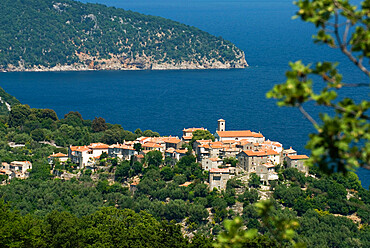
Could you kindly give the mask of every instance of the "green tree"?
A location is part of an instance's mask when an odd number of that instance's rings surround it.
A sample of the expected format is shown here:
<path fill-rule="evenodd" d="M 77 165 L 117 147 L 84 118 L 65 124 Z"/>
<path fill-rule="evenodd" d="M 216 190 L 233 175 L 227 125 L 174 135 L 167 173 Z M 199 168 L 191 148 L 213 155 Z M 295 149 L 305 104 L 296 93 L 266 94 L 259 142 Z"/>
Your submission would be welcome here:
<path fill-rule="evenodd" d="M 260 177 L 255 173 L 251 173 L 248 182 L 249 187 L 258 188 L 259 188 L 259 187 L 261 184 Z"/>
<path fill-rule="evenodd" d="M 132 167 L 134 174 L 137 175 L 142 172 L 143 168 L 143 166 L 140 162 L 136 161 L 135 161 Z"/>
<path fill-rule="evenodd" d="M 31 113 L 31 110 L 29 106 L 27 105 L 17 105 L 13 107 L 10 112 L 8 123 L 10 127 L 17 127 L 19 126 L 23 128 L 23 126 Z"/>
<path fill-rule="evenodd" d="M 174 173 L 172 169 L 170 167 L 166 166 L 167 167 L 163 167 L 160 172 L 161 176 L 162 176 L 163 180 L 168 181 L 173 179 Z"/>
<path fill-rule="evenodd" d="M 133 132 L 138 136 L 136 137 L 141 137 L 143 135 L 143 131 L 142 133 L 141 129 L 137 128 L 139 129 L 137 129 Z"/>
<path fill-rule="evenodd" d="M 198 223 L 198 224 L 202 222 L 207 219 L 209 215 L 208 211 L 204 206 L 195 204 L 191 204 L 189 207 L 188 211 L 189 213 L 189 220 L 192 222 Z"/>
<path fill-rule="evenodd" d="M 159 167 L 162 163 L 163 159 L 162 153 L 159 151 L 155 150 L 147 153 L 145 157 L 145 160 L 149 166 L 151 165 L 155 167 Z"/>
<path fill-rule="evenodd" d="M 192 138 L 190 142 L 190 145 L 193 146 L 193 143 L 197 140 L 210 140 L 215 141 L 215 137 L 207 130 L 197 130 L 193 132 L 193 134 Z"/>
<path fill-rule="evenodd" d="M 130 170 L 131 168 L 128 161 L 124 161 L 121 165 L 117 166 L 115 174 L 115 180 L 119 182 L 123 182 L 126 178 L 130 176 Z"/>
<path fill-rule="evenodd" d="M 77 126 L 82 126 L 83 124 L 83 119 L 80 113 L 76 111 L 77 112 L 75 112 L 72 111 L 65 115 L 63 120 L 61 120 L 61 123 L 76 127 Z"/>
<path fill-rule="evenodd" d="M 51 247 L 74 247 L 82 245 L 81 243 L 82 239 L 80 230 L 81 228 L 81 220 L 72 214 L 67 212 L 62 212 L 54 211 L 46 216 L 46 230 L 48 235 L 47 239 L 48 243 Z"/>
<path fill-rule="evenodd" d="M 100 160 L 105 159 L 107 159 L 108 158 L 108 154 L 106 152 L 102 152 L 102 153 L 99 158 Z"/>
<path fill-rule="evenodd" d="M 135 143 L 134 146 L 134 148 L 136 152 L 140 152 L 142 149 L 142 145 L 139 143 Z"/>
<path fill-rule="evenodd" d="M 93 132 L 101 132 L 107 130 L 107 126 L 106 122 L 104 118 L 100 117 L 99 118 L 95 117 L 95 118 L 92 122 L 91 129 L 92 127 Z"/>
<path fill-rule="evenodd" d="M 234 157 L 227 157 L 229 158 L 225 158 L 223 159 L 223 163 L 224 165 L 229 164 L 231 164 L 231 166 L 236 167 L 236 166 L 238 162 L 238 160 Z"/>
<path fill-rule="evenodd" d="M 36 129 L 32 131 L 31 134 L 32 139 L 34 139 L 36 141 L 41 141 L 45 140 L 46 136 L 45 138 L 45 131 L 42 129 Z"/>
<path fill-rule="evenodd" d="M 151 130 L 145 130 L 142 135 L 142 136 L 147 137 L 157 137 L 161 136 L 158 134 L 160 133 L 154 132 Z"/>
<path fill-rule="evenodd" d="M 266 95 L 270 98 L 277 98 L 279 106 L 288 106 L 297 107 L 316 129 L 316 133 L 312 133 L 306 147 L 311 150 L 311 158 L 307 161 L 309 165 L 319 166 L 322 171 L 329 173 L 337 171 L 346 173 L 359 167 L 370 164 L 370 127 L 368 111 L 370 107 L 369 99 L 352 99 L 343 95 L 340 89 L 346 87 L 369 88 L 370 84 L 366 82 L 351 82 L 348 78 L 346 83 L 342 81 L 342 76 L 337 69 L 337 64 L 329 62 L 319 62 L 314 65 L 305 65 L 300 61 L 290 63 L 291 70 L 286 73 L 287 81 L 283 84 L 277 85 Z M 299 8 L 296 17 L 300 17 L 305 22 L 313 23 L 318 29 L 317 35 L 313 36 L 315 43 L 324 44 L 332 48 L 338 49 L 358 68 L 358 72 L 369 78 L 370 72 L 367 65 L 362 62 L 370 59 L 370 47 L 368 38 L 370 34 L 368 18 L 370 12 L 369 1 L 363 1 L 360 8 L 352 4 L 347 0 L 300 0 L 295 3 Z M 327 107 L 335 113 L 320 113 L 320 121 L 306 111 L 303 106 L 309 102 L 313 102 L 318 105 Z M 316 91 L 317 87 L 313 87 L 314 80 L 318 75 L 326 85 L 318 92 Z"/>
<path fill-rule="evenodd" d="M 240 195 L 238 199 L 239 201 L 244 203 L 244 206 L 246 206 L 250 204 L 252 204 L 258 201 L 260 197 L 259 196 L 258 191 L 255 189 L 249 189 L 251 190 L 247 190 L 241 195 Z"/>

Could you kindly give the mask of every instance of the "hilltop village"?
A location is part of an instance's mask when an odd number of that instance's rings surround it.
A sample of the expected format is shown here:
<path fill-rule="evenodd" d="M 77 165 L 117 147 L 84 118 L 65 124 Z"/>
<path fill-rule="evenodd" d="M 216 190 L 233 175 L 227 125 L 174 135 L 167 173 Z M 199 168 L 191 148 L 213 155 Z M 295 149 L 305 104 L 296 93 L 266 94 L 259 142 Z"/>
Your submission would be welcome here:
<path fill-rule="evenodd" d="M 271 141 L 265 138 L 261 133 L 248 130 L 232 131 L 226 131 L 226 121 L 221 118 L 218 122 L 218 127 L 213 139 L 205 139 L 193 140 L 194 134 L 209 132 L 204 128 L 184 128 L 182 138 L 172 136 L 164 137 L 140 137 L 133 141 L 125 141 L 121 144 L 108 145 L 103 143 L 93 143 L 83 146 L 76 146 L 70 145 L 68 148 L 68 154 L 58 153 L 50 155 L 48 159 L 49 163 L 55 168 L 55 163 L 66 163 L 68 160 L 78 167 L 73 169 L 86 169 L 94 172 L 101 169 L 100 162 L 103 157 L 116 158 L 119 160 L 124 160 L 144 162 L 146 156 L 149 152 L 156 151 L 160 152 L 164 161 L 170 161 L 174 164 L 186 155 L 193 154 L 197 159 L 203 170 L 209 172 L 209 189 L 226 190 L 226 185 L 228 180 L 236 176 L 242 176 L 248 179 L 250 174 L 254 173 L 258 175 L 263 185 L 269 185 L 270 181 L 278 180 L 278 176 L 275 171 L 275 167 L 280 166 L 297 168 L 300 172 L 308 173 L 308 169 L 303 162 L 309 158 L 305 155 L 298 155 L 296 151 L 291 147 L 288 149 L 284 149 L 282 144 L 276 141 Z M 74 177 L 75 175 L 54 170 L 53 173 L 62 178 L 67 179 Z M 130 182 L 130 189 L 139 183 L 137 178 Z"/>

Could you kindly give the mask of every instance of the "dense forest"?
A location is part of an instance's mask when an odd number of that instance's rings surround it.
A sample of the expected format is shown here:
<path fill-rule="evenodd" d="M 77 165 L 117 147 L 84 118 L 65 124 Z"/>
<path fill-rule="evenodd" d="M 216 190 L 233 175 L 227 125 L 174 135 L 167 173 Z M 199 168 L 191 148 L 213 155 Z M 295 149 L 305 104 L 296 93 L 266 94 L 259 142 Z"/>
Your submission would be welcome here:
<path fill-rule="evenodd" d="M 98 68 L 120 69 L 115 67 L 104 67 L 113 62 L 122 68 L 129 68 L 150 69 L 152 64 L 161 64 L 165 63 L 175 65 L 184 62 L 194 63 L 200 66 L 216 62 L 228 63 L 230 68 L 237 65 L 241 67 L 247 66 L 243 52 L 230 42 L 220 37 L 216 37 L 196 28 L 163 18 L 145 15 L 134 12 L 98 4 L 84 4 L 76 1 L 68 0 L 55 1 L 49 0 L 1 0 L 0 5 L 0 70 L 11 70 L 16 67 L 21 69 L 50 68 L 59 65 L 83 65 L 91 69 Z"/>
<path fill-rule="evenodd" d="M 7 115 L 9 112 L 12 105 L 16 105 L 21 103 L 13 96 L 12 96 L 6 92 L 0 86 L 0 115 Z"/>
<path fill-rule="evenodd" d="M 14 104 L 8 113 L 0 118 L 0 162 L 10 162 L 14 160 L 30 160 L 34 165 L 27 180 L 0 178 L 4 182 L 0 189 L 0 246 L 5 247 L 114 247 L 118 244 L 123 247 L 163 247 L 162 243 L 171 247 L 212 247 L 213 243 L 221 241 L 217 237 L 225 232 L 225 221 L 240 216 L 244 226 L 258 231 L 258 235 L 245 241 L 243 247 L 291 247 L 290 243 L 276 239 L 276 234 L 260 214 L 256 205 L 263 195 L 269 195 L 273 207 L 271 214 L 276 218 L 299 221 L 293 239 L 304 244 L 308 247 L 370 247 L 370 192 L 362 187 L 356 173 L 350 172 L 346 175 L 338 173 L 324 174 L 316 168 L 311 168 L 309 177 L 293 168 L 285 169 L 283 165 L 277 168 L 279 180 L 271 183 L 269 189 L 262 187 L 259 178 L 254 173 L 247 182 L 237 177 L 228 181 L 225 192 L 208 188 L 208 172 L 204 171 L 190 152 L 178 161 L 163 157 L 159 151 L 148 152 L 142 161 L 110 159 L 104 153 L 97 162 L 99 169 L 94 172 L 89 169 L 78 169 L 70 160 L 63 164 L 57 162 L 52 170 L 46 158 L 53 152 L 65 152 L 68 145 L 83 145 L 93 142 L 105 142 L 109 144 L 135 139 L 141 136 L 160 136 L 151 130 L 130 132 L 117 125 L 105 123 L 104 119 L 84 120 L 78 112 L 70 112 L 60 120 L 52 109 L 33 109 L 26 105 Z M 60 179 L 57 173 L 68 173 L 75 176 L 70 180 Z M 9 142 L 25 145 L 21 147 L 10 147 Z M 134 180 L 139 182 L 133 191 L 130 185 Z M 50 144 L 40 143 L 47 140 Z M 184 186 L 185 181 L 191 183 Z M 54 141 L 59 147 L 53 146 Z"/>

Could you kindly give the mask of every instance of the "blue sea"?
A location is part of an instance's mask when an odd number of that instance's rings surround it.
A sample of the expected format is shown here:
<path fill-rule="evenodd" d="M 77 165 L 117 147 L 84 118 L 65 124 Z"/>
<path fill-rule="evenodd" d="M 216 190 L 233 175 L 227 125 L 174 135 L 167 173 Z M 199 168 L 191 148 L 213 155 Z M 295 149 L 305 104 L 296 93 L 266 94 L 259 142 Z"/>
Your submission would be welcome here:
<path fill-rule="evenodd" d="M 358 82 L 368 80 L 338 51 L 313 44 L 312 35 L 315 30 L 313 26 L 291 18 L 297 10 L 292 1 L 260 0 L 219 1 L 203 0 L 158 0 L 154 1 L 144 0 L 97 0 L 84 2 L 96 2 L 142 13 L 164 17 L 197 27 L 212 34 L 229 40 L 245 51 L 247 61 L 251 67 L 244 69 L 222 70 L 155 71 L 48 72 L 32 72 L 0 73 L 0 86 L 24 103 L 36 108 L 52 108 L 61 117 L 70 111 L 78 111 L 87 119 L 102 117 L 108 122 L 121 124 L 125 129 L 132 131 L 138 128 L 155 130 L 163 135 L 181 135 L 181 129 L 189 127 L 204 127 L 212 132 L 216 131 L 217 119 L 225 118 L 227 130 L 243 130 L 248 129 L 262 132 L 268 139 L 280 141 L 286 147 L 291 146 L 300 153 L 309 153 L 304 147 L 308 139 L 308 134 L 314 131 L 311 125 L 296 108 L 278 108 L 275 100 L 266 99 L 265 95 L 275 84 L 284 82 L 285 78 L 284 74 L 290 61 L 303 60 L 306 64 L 322 60 L 340 62 L 339 68 L 344 75 L 344 81 Z M 369 98 L 369 92 L 346 88 L 341 94 L 359 99 Z M 370 171 L 362 169 L 357 173 L 366 189 L 370 184 Z M 326 110 L 309 104 L 306 109 L 316 118 L 319 111 Z"/>

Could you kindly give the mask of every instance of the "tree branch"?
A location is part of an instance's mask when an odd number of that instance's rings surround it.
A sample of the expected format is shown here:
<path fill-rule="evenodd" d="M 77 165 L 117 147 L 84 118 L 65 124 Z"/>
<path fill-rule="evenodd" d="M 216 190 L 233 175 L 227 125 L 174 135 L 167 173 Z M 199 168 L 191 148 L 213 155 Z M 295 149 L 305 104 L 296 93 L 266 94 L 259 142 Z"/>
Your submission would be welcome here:
<path fill-rule="evenodd" d="M 346 83 L 343 83 L 342 86 L 345 87 L 370 87 L 370 83 L 354 83 L 350 84 Z"/>
<path fill-rule="evenodd" d="M 338 25 L 339 19 L 338 10 L 339 9 L 348 13 L 351 14 L 348 10 L 344 8 L 335 0 L 333 0 L 333 1 L 335 5 L 338 9 L 337 9 L 334 10 L 334 17 L 335 21 L 334 30 L 335 36 L 336 38 L 341 51 L 354 63 L 357 67 L 369 77 L 370 75 L 370 71 L 362 64 L 362 60 L 358 60 L 351 52 L 349 52 L 346 45 L 347 43 L 343 44 L 341 39 L 339 35 L 339 23 Z M 346 35 L 347 36 L 348 32 Z"/>
<path fill-rule="evenodd" d="M 313 119 L 311 115 L 307 113 L 301 104 L 297 104 L 298 107 L 301 113 L 313 124 L 316 129 L 318 129 L 319 126 L 317 122 Z"/>

